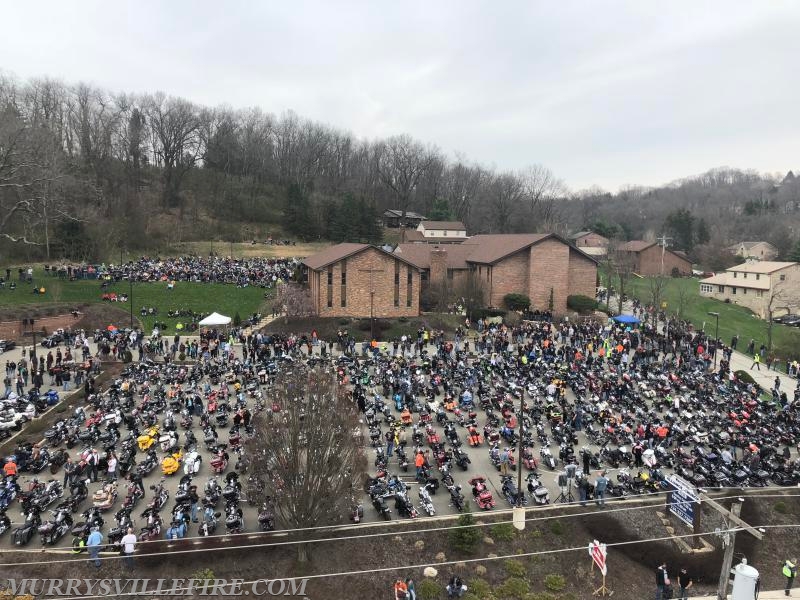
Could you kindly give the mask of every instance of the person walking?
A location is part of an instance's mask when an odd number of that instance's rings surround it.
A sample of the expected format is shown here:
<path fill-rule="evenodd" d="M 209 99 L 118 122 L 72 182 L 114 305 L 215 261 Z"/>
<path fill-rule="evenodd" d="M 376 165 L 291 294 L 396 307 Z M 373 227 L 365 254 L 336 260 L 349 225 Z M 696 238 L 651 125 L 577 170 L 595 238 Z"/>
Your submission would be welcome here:
<path fill-rule="evenodd" d="M 94 560 L 94 566 L 100 569 L 101 563 L 99 558 L 99 554 L 103 541 L 103 536 L 100 532 L 98 527 L 93 527 L 87 541 L 87 545 L 90 558 L 90 561 Z"/>
<path fill-rule="evenodd" d="M 688 573 L 685 567 L 680 570 L 678 577 L 678 582 L 680 590 L 680 599 L 684 600 L 688 599 L 689 595 L 688 591 L 693 585 L 693 581 L 691 577 Z"/>
<path fill-rule="evenodd" d="M 792 560 L 787 559 L 784 563 L 782 569 L 782 575 L 786 578 L 785 591 L 786 597 L 791 595 L 790 591 L 792 587 L 794 579 L 796 575 L 796 571 L 797 559 L 790 559 Z"/>
<path fill-rule="evenodd" d="M 415 600 L 417 599 L 414 582 L 412 578 L 407 578 L 405 582 L 407 587 L 408 597 L 409 600 Z"/>
<path fill-rule="evenodd" d="M 760 372 L 760 365 L 761 359 L 760 354 L 756 353 L 754 355 L 753 362 L 750 368 L 751 371 L 755 366 Z"/>
<path fill-rule="evenodd" d="M 134 533 L 133 528 L 128 528 L 127 533 L 121 540 L 121 542 L 124 558 L 125 565 L 130 569 L 133 569 L 134 563 L 133 555 L 135 551 L 136 541 L 137 543 L 137 537 Z"/>

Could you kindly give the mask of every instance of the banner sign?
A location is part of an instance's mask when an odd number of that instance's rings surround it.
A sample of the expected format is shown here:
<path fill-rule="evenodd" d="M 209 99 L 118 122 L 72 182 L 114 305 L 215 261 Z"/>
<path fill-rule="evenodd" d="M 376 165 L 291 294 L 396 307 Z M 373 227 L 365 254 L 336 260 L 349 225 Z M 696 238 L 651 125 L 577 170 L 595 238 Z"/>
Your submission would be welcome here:
<path fill-rule="evenodd" d="M 606 561 L 607 551 L 605 544 L 600 544 L 596 539 L 593 542 L 589 544 L 589 553 L 594 563 L 599 569 L 604 577 L 607 573 Z"/>
<path fill-rule="evenodd" d="M 694 527 L 694 513 L 697 503 L 699 503 L 699 495 L 696 487 L 686 480 L 678 475 L 673 474 L 668 476 L 666 480 L 670 487 L 671 493 L 669 497 L 668 510 L 690 527 Z"/>

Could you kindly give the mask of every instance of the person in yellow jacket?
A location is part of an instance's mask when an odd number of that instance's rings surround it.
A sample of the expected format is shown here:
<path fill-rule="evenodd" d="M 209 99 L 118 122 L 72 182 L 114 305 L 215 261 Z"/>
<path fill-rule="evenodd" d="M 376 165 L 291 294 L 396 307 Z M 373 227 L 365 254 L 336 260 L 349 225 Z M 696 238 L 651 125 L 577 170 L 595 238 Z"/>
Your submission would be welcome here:
<path fill-rule="evenodd" d="M 750 370 L 752 370 L 754 366 L 755 367 L 760 371 L 760 363 L 761 361 L 760 354 L 755 352 L 753 360 L 753 364 L 751 365 Z"/>
<path fill-rule="evenodd" d="M 785 595 L 790 597 L 790 591 L 793 584 L 794 579 L 796 575 L 796 571 L 797 559 L 785 560 L 782 570 L 782 575 L 786 578 Z"/>

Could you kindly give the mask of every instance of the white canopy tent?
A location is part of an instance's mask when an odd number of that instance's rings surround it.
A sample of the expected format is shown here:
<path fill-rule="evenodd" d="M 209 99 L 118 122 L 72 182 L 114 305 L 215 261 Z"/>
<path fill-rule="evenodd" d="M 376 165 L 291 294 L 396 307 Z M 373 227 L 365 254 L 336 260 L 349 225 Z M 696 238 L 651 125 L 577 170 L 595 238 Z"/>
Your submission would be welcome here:
<path fill-rule="evenodd" d="M 215 312 L 214 312 L 199 322 L 199 326 L 203 327 L 212 326 L 216 326 L 229 325 L 232 320 L 231 318 L 220 314 Z"/>

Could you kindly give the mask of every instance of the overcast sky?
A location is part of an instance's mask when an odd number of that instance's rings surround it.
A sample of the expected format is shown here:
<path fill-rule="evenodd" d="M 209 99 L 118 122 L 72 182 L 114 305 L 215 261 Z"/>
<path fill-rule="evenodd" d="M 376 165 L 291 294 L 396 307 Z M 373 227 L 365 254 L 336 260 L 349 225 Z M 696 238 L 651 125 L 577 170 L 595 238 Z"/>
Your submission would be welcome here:
<path fill-rule="evenodd" d="M 252 1 L 182 1 L 4 2 L 0 68 L 22 78 L 47 75 L 70 82 L 85 81 L 117 91 L 149 92 L 159 90 L 208 105 L 257 106 L 276 114 L 288 109 L 370 139 L 406 132 L 447 152 L 500 169 L 516 169 L 532 163 L 545 164 L 575 190 L 595 185 L 613 190 L 625 184 L 655 185 L 724 165 L 774 172 L 800 167 L 800 1 L 648 1 L 436 2 Z"/>

